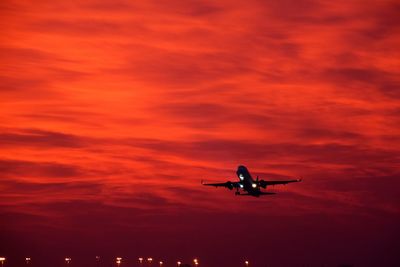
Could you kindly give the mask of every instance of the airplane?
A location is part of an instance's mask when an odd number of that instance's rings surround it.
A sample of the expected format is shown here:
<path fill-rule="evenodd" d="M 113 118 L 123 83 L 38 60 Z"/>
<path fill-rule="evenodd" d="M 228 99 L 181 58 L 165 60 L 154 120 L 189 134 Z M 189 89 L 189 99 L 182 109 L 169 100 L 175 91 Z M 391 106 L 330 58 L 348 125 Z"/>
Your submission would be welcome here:
<path fill-rule="evenodd" d="M 301 182 L 302 179 L 289 180 L 275 181 L 271 181 L 259 180 L 259 176 L 254 181 L 248 170 L 245 166 L 241 165 L 237 169 L 236 173 L 239 179 L 239 182 L 234 182 L 228 181 L 224 183 L 202 183 L 202 184 L 206 186 L 225 187 L 231 190 L 234 188 L 236 189 L 235 195 L 247 195 L 257 197 L 261 195 L 272 195 L 277 193 L 269 192 L 264 192 L 260 190 L 260 187 L 266 189 L 267 186 L 272 185 L 286 184 L 296 182 Z M 243 194 L 239 190 L 241 189 L 247 192 Z"/>

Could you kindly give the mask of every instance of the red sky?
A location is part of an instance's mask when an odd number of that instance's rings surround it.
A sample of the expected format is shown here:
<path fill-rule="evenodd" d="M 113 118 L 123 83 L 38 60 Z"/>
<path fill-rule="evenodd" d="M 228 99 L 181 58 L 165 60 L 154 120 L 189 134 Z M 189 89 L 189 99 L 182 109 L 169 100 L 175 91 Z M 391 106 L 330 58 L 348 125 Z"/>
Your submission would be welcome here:
<path fill-rule="evenodd" d="M 0 89 L 0 253 L 8 257 L 8 266 L 16 266 L 22 258 L 29 255 L 44 267 L 70 255 L 75 266 L 89 266 L 97 254 L 110 261 L 111 257 L 122 256 L 130 267 L 139 255 L 166 259 L 170 264 L 178 259 L 188 261 L 197 255 L 204 266 L 240 266 L 245 258 L 257 266 L 284 266 L 304 263 L 331 266 L 346 262 L 359 266 L 398 266 L 400 207 L 400 137 L 400 69 L 399 4 L 394 1 L 210 1 L 6 1 L 0 3 L 1 20 L 0 51 L 1 58 Z M 235 180 L 235 170 L 238 164 L 245 164 L 253 174 L 265 179 L 283 179 L 303 176 L 303 183 L 269 189 L 280 194 L 259 199 L 235 197 L 229 190 L 202 187 L 199 180 L 218 181 Z"/>

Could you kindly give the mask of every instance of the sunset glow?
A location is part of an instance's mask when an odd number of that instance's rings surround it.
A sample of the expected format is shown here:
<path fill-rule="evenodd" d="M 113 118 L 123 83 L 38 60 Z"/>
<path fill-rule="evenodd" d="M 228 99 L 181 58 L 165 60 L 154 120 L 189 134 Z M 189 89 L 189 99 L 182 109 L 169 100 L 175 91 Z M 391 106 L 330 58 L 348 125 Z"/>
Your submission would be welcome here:
<path fill-rule="evenodd" d="M 154 256 L 155 266 L 162 259 L 165 267 L 181 258 L 192 263 L 194 255 L 198 255 L 202 266 L 243 266 L 243 258 L 249 259 L 251 266 L 265 266 L 263 259 L 275 266 L 282 261 L 288 264 L 353 264 L 357 266 L 393 266 L 400 262 L 394 251 L 399 248 L 400 144 L 400 4 L 395 1 L 185 1 L 12 1 L 1 1 L 0 146 L 0 254 L 6 256 L 8 263 L 31 254 L 33 263 L 47 257 L 54 263 L 70 255 L 71 265 L 93 260 L 94 255 L 101 255 L 102 262 L 113 262 L 119 254 L 124 260 L 121 266 L 136 264 L 148 255 Z M 238 181 L 235 171 L 239 164 L 247 165 L 253 176 L 262 179 L 303 179 L 303 183 L 266 189 L 278 194 L 257 199 L 236 196 L 229 190 L 202 187 L 201 181 Z"/>

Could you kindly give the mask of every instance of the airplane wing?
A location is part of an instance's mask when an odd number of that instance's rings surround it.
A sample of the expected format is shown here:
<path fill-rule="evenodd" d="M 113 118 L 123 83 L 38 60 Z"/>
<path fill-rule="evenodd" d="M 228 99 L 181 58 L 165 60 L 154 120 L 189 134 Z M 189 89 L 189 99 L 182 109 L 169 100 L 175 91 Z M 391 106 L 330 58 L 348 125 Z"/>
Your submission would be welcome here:
<path fill-rule="evenodd" d="M 273 185 L 286 184 L 296 182 L 300 182 L 303 180 L 301 179 L 296 179 L 294 180 L 290 180 L 274 181 L 269 181 L 261 180 L 259 181 L 259 185 L 264 188 L 269 185 Z"/>
<path fill-rule="evenodd" d="M 230 182 L 230 181 L 223 183 L 204 183 L 202 180 L 202 184 L 206 186 L 224 187 L 229 188 L 231 191 L 234 187 L 235 188 L 241 187 L 240 186 L 238 182 Z"/>

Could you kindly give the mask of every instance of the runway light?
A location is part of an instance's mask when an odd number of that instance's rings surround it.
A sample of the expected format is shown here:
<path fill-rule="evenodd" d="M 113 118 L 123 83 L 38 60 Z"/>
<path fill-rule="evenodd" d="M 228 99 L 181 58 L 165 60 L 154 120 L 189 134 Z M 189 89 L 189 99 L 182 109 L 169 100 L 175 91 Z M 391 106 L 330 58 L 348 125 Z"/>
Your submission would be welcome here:
<path fill-rule="evenodd" d="M 193 261 L 196 267 L 197 266 L 198 266 L 199 263 L 197 258 L 196 257 Z"/>
<path fill-rule="evenodd" d="M 249 266 L 249 261 L 246 260 L 245 263 L 246 266 Z"/>
<path fill-rule="evenodd" d="M 70 257 L 66 257 L 65 260 L 66 264 L 69 264 L 71 260 L 71 258 Z"/>
<path fill-rule="evenodd" d="M 163 265 L 163 261 L 159 261 L 159 263 L 160 267 Z"/>
<path fill-rule="evenodd" d="M 182 264 L 181 261 L 177 261 L 177 265 L 178 267 Z"/>
<path fill-rule="evenodd" d="M 138 259 L 140 263 L 141 265 L 143 261 L 143 258 L 141 257 L 139 258 Z"/>
<path fill-rule="evenodd" d="M 31 258 L 30 257 L 26 257 L 25 259 L 27 264 L 29 264 L 31 260 Z"/>
<path fill-rule="evenodd" d="M 121 257 L 117 257 L 116 260 L 116 264 L 119 266 L 121 264 L 122 258 Z"/>
<path fill-rule="evenodd" d="M 153 260 L 154 259 L 150 257 L 147 259 L 149 262 L 150 264 Z"/>

